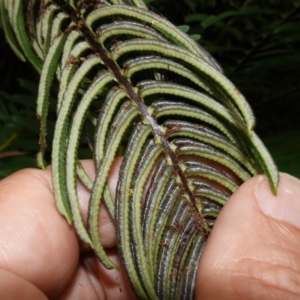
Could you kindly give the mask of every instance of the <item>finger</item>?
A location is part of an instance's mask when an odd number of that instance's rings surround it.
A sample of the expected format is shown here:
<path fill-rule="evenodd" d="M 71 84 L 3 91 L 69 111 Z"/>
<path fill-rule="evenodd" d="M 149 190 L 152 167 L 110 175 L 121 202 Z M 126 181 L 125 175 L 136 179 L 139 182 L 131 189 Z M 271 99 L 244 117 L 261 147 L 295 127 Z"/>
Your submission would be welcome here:
<path fill-rule="evenodd" d="M 137 299 L 136 295 L 135 295 L 130 287 L 129 280 L 127 276 L 123 265 L 119 256 L 118 252 L 116 248 L 113 248 L 108 251 L 108 255 L 119 268 L 119 271 L 115 270 L 107 270 L 102 264 L 97 261 L 95 265 L 97 269 L 98 278 L 103 279 L 101 282 L 103 287 L 105 291 L 106 299 L 110 299 L 119 300 L 128 299 L 133 300 Z"/>
<path fill-rule="evenodd" d="M 107 254 L 114 263 L 118 266 L 120 270 L 108 270 L 102 265 L 91 251 L 83 253 L 80 260 L 80 264 L 77 269 L 70 283 L 63 294 L 57 299 L 60 300 L 87 299 L 110 299 L 119 300 L 128 299 L 133 300 L 137 299 L 130 287 L 124 268 L 121 262 L 116 248 L 111 248 L 107 250 Z"/>
<path fill-rule="evenodd" d="M 68 225 L 66 221 L 56 210 L 51 181 L 51 169 L 43 170 L 27 169 L 18 172 L 0 182 L 0 209 L 1 213 L 0 224 L 0 267 L 18 275 L 31 282 L 49 296 L 55 298 L 69 283 L 77 267 L 79 256 L 79 248 L 78 239 L 73 227 Z M 99 227 L 101 239 L 105 247 L 112 247 L 115 243 L 115 231 L 108 213 L 103 209 L 101 213 Z M 89 191 L 80 184 L 78 190 L 83 215 L 86 215 L 88 205 Z M 93 162 L 83 162 L 90 176 L 94 176 Z"/>
<path fill-rule="evenodd" d="M 300 256 L 299 252 L 300 246 L 300 181 L 292 177 L 284 174 L 280 176 L 280 183 L 278 189 L 278 196 L 274 197 L 271 193 L 267 179 L 263 175 L 252 178 L 238 189 L 225 206 L 217 220 L 200 262 L 198 273 L 196 295 L 198 299 L 300 299 Z"/>
<path fill-rule="evenodd" d="M 68 285 L 64 291 L 60 296 L 55 299 L 60 300 L 64 300 L 83 299 L 94 300 L 101 299 L 105 299 L 105 293 L 101 285 L 102 284 L 95 284 L 94 274 L 89 273 L 82 265 L 80 262 L 71 280 Z"/>
<path fill-rule="evenodd" d="M 49 296 L 54 291 L 59 292 L 64 286 L 74 270 L 76 266 L 79 254 L 78 242 L 75 234 L 73 230 L 57 212 L 55 205 L 51 188 L 51 175 L 49 170 L 44 171 L 31 169 L 27 169 L 16 173 L 0 182 L 0 209 L 1 213 L 0 224 L 0 247 L 1 251 L 0 260 L 0 267 L 18 275 L 29 281 Z"/>
<path fill-rule="evenodd" d="M 44 300 L 48 299 L 38 288 L 31 283 L 27 281 L 21 277 L 6 270 L 0 269 L 0 291 L 1 299 L 5 300 L 5 299 L 9 300 L 14 299 L 35 299 Z"/>

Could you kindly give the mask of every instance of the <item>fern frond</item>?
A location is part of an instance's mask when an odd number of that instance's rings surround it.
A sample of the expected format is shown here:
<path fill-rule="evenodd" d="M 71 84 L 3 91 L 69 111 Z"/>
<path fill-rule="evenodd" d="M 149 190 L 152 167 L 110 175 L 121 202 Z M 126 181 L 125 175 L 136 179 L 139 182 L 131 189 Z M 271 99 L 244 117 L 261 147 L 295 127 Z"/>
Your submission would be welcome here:
<path fill-rule="evenodd" d="M 57 117 L 52 148 L 52 168 L 54 192 L 59 212 L 75 227 L 81 239 L 92 247 L 106 268 L 117 268 L 104 251 L 99 234 L 99 214 L 104 204 L 115 221 L 119 251 L 132 286 L 138 297 L 142 299 L 192 299 L 198 262 L 208 235 L 216 217 L 227 200 L 240 184 L 252 176 L 263 172 L 268 176 L 272 192 L 276 193 L 278 178 L 277 170 L 267 150 L 253 131 L 255 121 L 251 108 L 239 91 L 222 73 L 222 69 L 209 54 L 190 37 L 165 19 L 148 10 L 142 0 L 123 1 L 119 0 L 79 2 L 78 8 L 73 1 L 54 0 L 42 1 L 39 14 L 34 14 L 39 8 L 35 1 L 30 1 L 26 17 L 22 10 L 22 2 L 18 1 L 13 5 L 8 1 L 1 0 L 1 11 L 9 17 L 2 18 L 7 37 L 20 57 L 26 57 L 41 73 L 37 114 L 41 120 L 39 164 L 43 167 L 47 136 L 47 114 L 50 86 L 58 81 L 57 104 Z M 94 137 L 92 156 L 97 170 L 95 179 L 91 180 L 80 163 L 79 151 L 86 127 Z M 78 177 L 91 192 L 87 229 L 81 215 L 77 192 Z M 108 175 L 114 161 L 121 154 L 123 158 L 114 202 L 107 184 Z M 28 19 L 29 27 L 25 33 L 24 18 Z M 32 46 L 28 44 L 30 35 Z"/>

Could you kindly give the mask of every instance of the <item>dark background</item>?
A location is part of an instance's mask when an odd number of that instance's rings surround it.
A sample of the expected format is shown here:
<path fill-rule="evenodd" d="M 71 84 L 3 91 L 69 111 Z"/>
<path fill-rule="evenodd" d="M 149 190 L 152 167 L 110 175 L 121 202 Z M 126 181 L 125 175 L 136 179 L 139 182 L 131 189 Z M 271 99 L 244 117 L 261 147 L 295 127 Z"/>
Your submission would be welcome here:
<path fill-rule="evenodd" d="M 168 0 L 149 0 L 150 9 L 164 16 L 196 39 L 207 50 L 212 54 L 223 68 L 226 74 L 246 97 L 254 110 L 257 120 L 256 130 L 269 149 L 281 171 L 289 172 L 300 178 L 300 20 L 300 7 L 299 0 L 263 0 L 259 1 L 217 0 L 184 0 L 180 1 Z M 0 178 L 4 177 L 18 169 L 35 166 L 35 156 L 39 149 L 38 140 L 39 124 L 35 116 L 35 111 L 37 88 L 39 77 L 29 65 L 18 60 L 5 41 L 3 33 L 0 27 L 0 162 Z M 55 116 L 54 108 L 49 109 L 53 118 L 49 128 L 53 127 Z M 51 128 L 49 138 L 49 144 L 51 139 Z"/>

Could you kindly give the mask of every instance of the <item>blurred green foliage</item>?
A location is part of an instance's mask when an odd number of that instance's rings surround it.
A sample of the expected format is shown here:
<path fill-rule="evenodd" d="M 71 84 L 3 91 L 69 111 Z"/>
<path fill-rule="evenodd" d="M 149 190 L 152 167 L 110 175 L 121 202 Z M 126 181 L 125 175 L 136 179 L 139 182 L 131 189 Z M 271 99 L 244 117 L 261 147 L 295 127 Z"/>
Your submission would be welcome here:
<path fill-rule="evenodd" d="M 15 80 L 13 71 L 10 79 L 0 90 L 0 126 L 1 130 L 0 141 L 0 178 L 3 178 L 15 171 L 27 167 L 35 167 L 35 154 L 38 150 L 39 127 L 39 123 L 35 116 L 35 109 L 37 90 L 37 84 L 26 79 Z M 13 80 L 14 85 L 11 84 Z"/>
<path fill-rule="evenodd" d="M 300 177 L 300 120 L 299 116 L 300 108 L 300 7 L 299 0 L 229 0 L 185 0 L 181 1 L 163 0 L 147 0 L 151 9 L 164 16 L 198 41 L 206 50 L 212 54 L 224 69 L 225 74 L 229 77 L 246 97 L 253 109 L 257 118 L 257 126 L 256 130 L 266 143 L 281 170 Z M 0 145 L 0 177 L 2 178 L 14 171 L 21 168 L 35 165 L 35 155 L 38 150 L 38 134 L 39 124 L 35 117 L 35 110 L 38 76 L 31 67 L 18 61 L 4 40 L 3 34 L 0 30 L 0 124 L 1 128 Z M 51 129 L 48 135 L 49 147 L 51 143 Z M 50 110 L 54 120 L 55 112 L 54 108 Z"/>
<path fill-rule="evenodd" d="M 264 141 L 270 152 L 275 159 L 278 167 L 280 171 L 292 174 L 300 179 L 300 129 L 296 130 L 290 130 L 282 133 L 278 135 L 274 135 L 264 138 Z"/>

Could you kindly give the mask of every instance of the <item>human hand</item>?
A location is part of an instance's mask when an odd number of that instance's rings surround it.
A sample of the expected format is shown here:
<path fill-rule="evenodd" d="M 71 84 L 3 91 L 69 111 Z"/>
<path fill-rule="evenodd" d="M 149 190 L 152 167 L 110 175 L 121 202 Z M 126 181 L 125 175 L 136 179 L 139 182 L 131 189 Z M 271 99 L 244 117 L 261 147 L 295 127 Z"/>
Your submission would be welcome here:
<path fill-rule="evenodd" d="M 1 181 L 0 186 L 0 300 L 13 299 L 68 299 L 136 299 L 130 287 L 118 257 L 116 246 L 115 230 L 109 215 L 105 209 L 101 211 L 99 231 L 102 241 L 110 258 L 120 267 L 120 271 L 105 269 L 91 251 L 80 244 L 74 230 L 56 210 L 53 193 L 51 187 L 51 169 L 43 170 L 27 169 L 16 173 Z M 78 191 L 83 215 L 87 215 L 89 193 L 80 183 Z M 109 182 L 111 189 L 115 189 L 117 179 L 116 175 L 120 160 L 116 160 L 109 177 Z M 83 164 L 90 176 L 94 176 L 95 172 L 92 161 L 84 161 Z"/>
<path fill-rule="evenodd" d="M 238 299 L 265 300 L 282 299 L 287 300 L 300 299 L 300 180 L 286 174 L 281 174 L 277 198 L 272 195 L 266 178 L 262 175 L 252 178 L 241 186 L 228 201 L 217 220 L 202 256 L 198 271 L 196 299 L 228 299 L 233 300 Z"/>
<path fill-rule="evenodd" d="M 63 299 L 135 299 L 122 268 L 120 273 L 105 269 L 97 260 L 92 253 L 80 245 L 74 231 L 56 211 L 51 186 L 51 177 L 50 170 L 23 170 L 0 182 L 0 210 L 1 214 L 0 225 L 0 299 L 46 299 L 46 295 L 50 298 Z M 297 238 L 300 230 L 300 206 L 297 202 L 300 195 L 300 181 L 283 174 L 279 187 L 279 196 L 275 198 L 271 196 L 267 181 L 261 176 L 250 179 L 231 197 L 219 217 L 213 230 L 201 260 L 197 280 L 196 299 L 299 299 L 300 260 L 298 252 L 300 242 Z M 121 267 L 115 246 L 115 231 L 108 214 L 103 209 L 100 220 L 100 235 L 111 258 Z M 79 190 L 80 202 L 83 212 L 87 210 L 88 191 L 80 185 Z M 120 161 L 116 161 L 114 168 L 111 172 L 109 182 L 113 191 L 116 184 L 116 174 Z M 267 214 L 262 211 L 255 197 L 261 189 Z M 83 162 L 91 177 L 94 173 L 91 162 Z M 291 225 L 286 220 L 287 216 L 293 221 Z"/>

